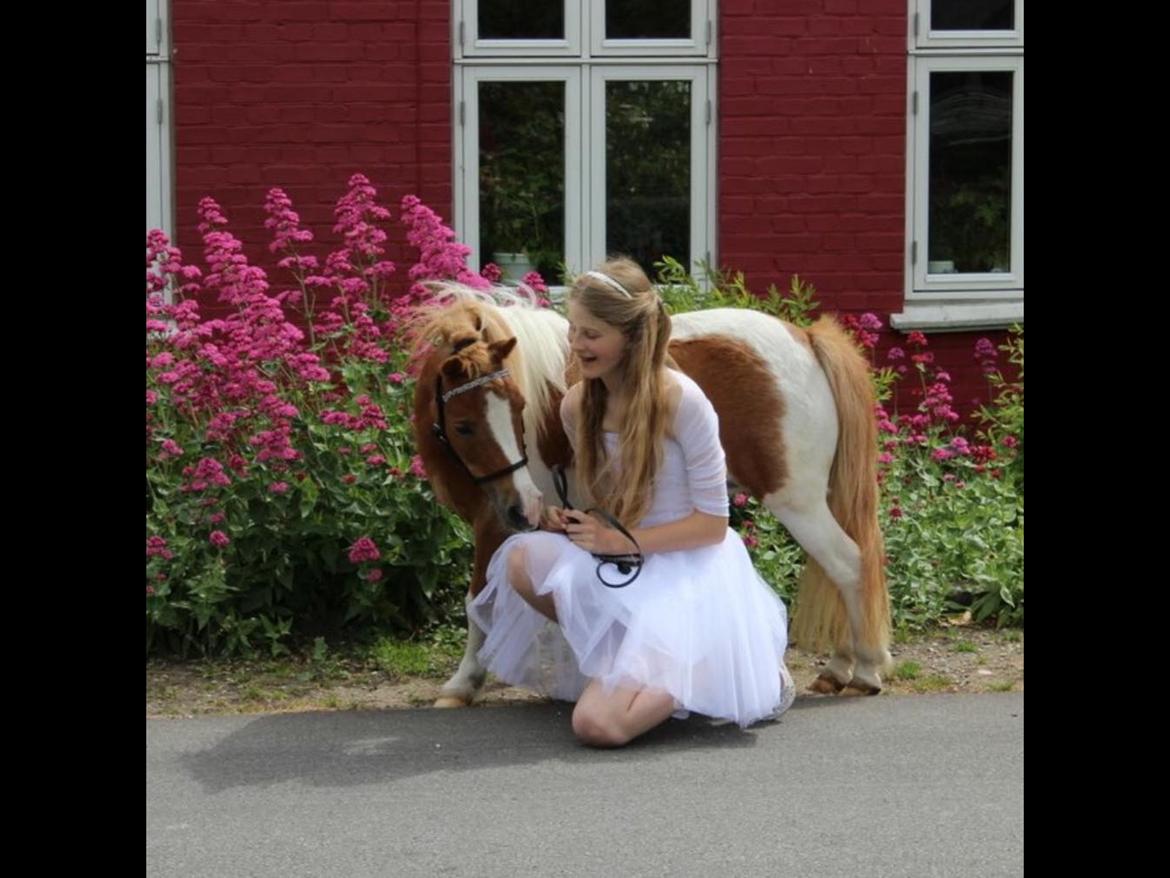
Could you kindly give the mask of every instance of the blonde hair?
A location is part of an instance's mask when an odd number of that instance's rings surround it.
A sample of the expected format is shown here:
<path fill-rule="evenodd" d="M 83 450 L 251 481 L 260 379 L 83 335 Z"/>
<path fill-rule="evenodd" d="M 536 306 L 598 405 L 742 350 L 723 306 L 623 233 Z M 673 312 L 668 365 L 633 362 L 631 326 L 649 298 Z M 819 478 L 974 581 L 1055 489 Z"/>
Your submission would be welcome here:
<path fill-rule="evenodd" d="M 606 509 L 627 527 L 636 526 L 649 509 L 655 477 L 661 465 L 669 409 L 664 372 L 671 329 L 671 320 L 655 288 L 638 264 L 625 256 L 608 260 L 596 269 L 604 278 L 590 272 L 579 276 L 567 296 L 579 304 L 594 317 L 620 330 L 627 343 L 620 366 L 627 394 L 626 415 L 619 434 L 621 455 L 619 475 L 604 446 L 602 425 L 607 405 L 608 390 L 601 379 L 583 379 L 581 411 L 577 426 L 577 474 L 588 504 Z"/>

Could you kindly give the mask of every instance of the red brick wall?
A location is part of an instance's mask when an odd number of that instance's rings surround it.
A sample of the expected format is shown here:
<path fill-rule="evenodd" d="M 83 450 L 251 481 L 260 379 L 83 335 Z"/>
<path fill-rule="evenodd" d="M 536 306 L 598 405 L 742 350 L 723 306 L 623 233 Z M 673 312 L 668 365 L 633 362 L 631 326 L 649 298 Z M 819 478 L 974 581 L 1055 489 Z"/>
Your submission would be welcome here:
<path fill-rule="evenodd" d="M 305 225 L 327 243 L 332 241 L 333 208 L 353 172 L 365 172 L 397 219 L 397 205 L 403 194 L 414 193 L 445 217 L 450 217 L 452 200 L 450 0 L 350 0 L 346 2 L 246 2 L 242 0 L 177 0 L 172 4 L 174 45 L 177 242 L 189 260 L 202 255 L 195 210 L 200 197 L 210 195 L 220 203 L 251 261 L 266 268 L 271 264 L 266 245 L 270 239 L 263 227 L 265 194 L 273 185 L 286 189 Z M 405 254 L 391 251 L 389 257 L 399 261 Z"/>
<path fill-rule="evenodd" d="M 452 199 L 450 0 L 381 0 L 248 2 L 244 0 L 174 0 L 177 241 L 191 261 L 202 259 L 195 207 L 205 194 L 220 202 L 252 263 L 270 267 L 262 201 L 269 187 L 286 189 L 304 222 L 326 246 L 334 242 L 332 210 L 351 173 L 366 173 L 396 217 L 400 196 L 414 192 L 450 222 Z M 784 290 L 793 272 L 815 284 L 824 310 L 872 311 L 885 321 L 902 307 L 903 291 L 907 3 L 903 0 L 720 0 L 718 228 L 720 264 L 744 271 L 757 292 L 774 282 Z M 999 344 L 1001 332 L 930 336 L 938 361 L 954 377 L 956 402 L 965 410 L 986 392 L 970 358 L 975 339 L 984 333 Z M 890 346 L 904 343 L 904 335 L 885 332 L 879 346 L 879 364 Z M 401 237 L 392 234 L 389 257 L 402 263 Z"/>
<path fill-rule="evenodd" d="M 719 263 L 744 272 L 751 289 L 762 293 L 772 282 L 785 291 L 792 273 L 815 285 L 823 311 L 873 312 L 888 326 L 890 314 L 902 311 L 904 298 L 907 0 L 720 0 L 718 207 Z M 998 345 L 1006 338 L 1003 332 L 927 334 L 937 365 L 950 373 L 957 407 L 965 413 L 987 398 L 987 387 L 972 358 L 975 341 L 985 335 Z M 887 330 L 881 334 L 876 360 L 882 366 L 890 346 L 905 346 L 905 335 Z"/>
<path fill-rule="evenodd" d="M 744 271 L 752 287 L 763 289 L 772 281 L 784 288 L 793 272 L 811 281 L 833 309 L 874 312 L 883 316 L 901 308 L 905 197 L 906 1 L 896 0 L 720 0 L 719 254 L 721 263 Z"/>

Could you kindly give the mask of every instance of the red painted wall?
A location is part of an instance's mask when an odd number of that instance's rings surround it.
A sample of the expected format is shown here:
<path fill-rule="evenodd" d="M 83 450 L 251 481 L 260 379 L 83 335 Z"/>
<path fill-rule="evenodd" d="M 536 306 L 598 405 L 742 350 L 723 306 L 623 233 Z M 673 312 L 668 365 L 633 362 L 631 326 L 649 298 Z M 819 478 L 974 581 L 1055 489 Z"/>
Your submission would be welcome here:
<path fill-rule="evenodd" d="M 365 172 L 395 216 L 401 195 L 414 192 L 449 221 L 452 207 L 451 6 L 449 0 L 351 0 L 344 2 L 173 0 L 177 241 L 189 260 L 202 259 L 195 207 L 205 194 L 219 201 L 252 263 L 270 267 L 262 203 L 269 187 L 280 186 L 289 194 L 304 223 L 327 245 L 332 243 L 333 208 L 352 173 Z M 885 322 L 902 307 L 905 191 L 906 0 L 720 0 L 718 227 L 720 264 L 746 272 L 750 287 L 761 292 L 772 282 L 784 289 L 794 272 L 816 286 L 823 309 L 875 313 Z M 986 334 L 998 345 L 1004 333 L 931 335 L 931 348 L 954 379 L 956 401 L 964 411 L 987 391 L 970 355 L 976 338 Z M 905 336 L 886 331 L 879 342 L 878 361 Z M 409 257 L 393 234 L 389 258 L 401 263 Z"/>
<path fill-rule="evenodd" d="M 288 193 L 305 226 L 327 242 L 332 242 L 333 208 L 353 172 L 366 173 L 397 221 L 397 205 L 403 194 L 414 193 L 445 217 L 450 217 L 452 167 L 450 0 L 351 0 L 347 2 L 242 2 L 238 0 L 173 0 L 177 240 L 188 260 L 202 253 L 195 206 L 208 194 L 219 202 L 252 263 L 270 266 L 262 203 L 269 188 L 279 186 Z M 407 254 L 390 250 L 389 258 L 399 261 Z"/>
<path fill-rule="evenodd" d="M 907 108 L 907 3 L 903 0 L 720 0 L 718 225 L 720 264 L 745 272 L 749 288 L 762 293 L 772 282 L 785 291 L 793 273 L 816 286 L 822 310 L 875 314 L 888 326 L 890 314 L 902 311 L 904 293 L 906 112 Z M 950 372 L 957 407 L 967 413 L 974 399 L 987 400 L 986 384 L 972 357 L 975 341 L 983 335 L 1000 345 L 1005 332 L 927 334 L 938 365 Z M 905 335 L 887 330 L 881 334 L 876 363 L 883 366 L 890 346 L 905 346 Z"/>

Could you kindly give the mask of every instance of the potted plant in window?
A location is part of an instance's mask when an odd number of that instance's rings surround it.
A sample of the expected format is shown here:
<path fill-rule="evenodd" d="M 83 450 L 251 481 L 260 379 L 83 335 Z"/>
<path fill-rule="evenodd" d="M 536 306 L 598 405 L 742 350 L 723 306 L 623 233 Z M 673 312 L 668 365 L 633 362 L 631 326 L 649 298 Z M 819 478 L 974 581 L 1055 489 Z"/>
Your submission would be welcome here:
<path fill-rule="evenodd" d="M 541 222 L 542 209 L 534 187 L 527 183 L 518 175 L 508 180 L 492 179 L 487 173 L 481 177 L 481 196 L 480 211 L 482 252 L 501 269 L 503 280 L 520 281 L 527 272 L 535 271 L 533 255 L 539 248 L 542 237 Z"/>

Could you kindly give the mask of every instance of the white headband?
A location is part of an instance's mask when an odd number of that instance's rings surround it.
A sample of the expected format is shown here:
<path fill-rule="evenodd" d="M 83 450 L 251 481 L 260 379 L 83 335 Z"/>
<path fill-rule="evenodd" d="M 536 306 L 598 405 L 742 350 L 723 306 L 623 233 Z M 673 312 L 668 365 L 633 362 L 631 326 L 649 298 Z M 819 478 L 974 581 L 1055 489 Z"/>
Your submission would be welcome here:
<path fill-rule="evenodd" d="M 584 272 L 585 275 L 601 281 L 624 295 L 628 298 L 633 298 L 631 294 L 616 280 L 601 272 L 591 270 Z"/>

